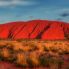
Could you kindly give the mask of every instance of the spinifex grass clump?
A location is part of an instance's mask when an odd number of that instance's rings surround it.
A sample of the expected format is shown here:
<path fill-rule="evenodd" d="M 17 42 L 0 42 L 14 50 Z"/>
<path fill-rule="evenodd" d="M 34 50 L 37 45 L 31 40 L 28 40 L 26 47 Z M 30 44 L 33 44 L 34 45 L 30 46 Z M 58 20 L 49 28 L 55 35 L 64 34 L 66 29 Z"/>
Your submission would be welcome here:
<path fill-rule="evenodd" d="M 59 57 L 53 57 L 52 55 L 48 55 L 44 54 L 46 55 L 41 55 L 39 58 L 40 65 L 44 67 L 47 67 L 53 69 L 57 69 L 61 67 L 64 62 L 62 61 L 64 60 L 57 58 Z"/>

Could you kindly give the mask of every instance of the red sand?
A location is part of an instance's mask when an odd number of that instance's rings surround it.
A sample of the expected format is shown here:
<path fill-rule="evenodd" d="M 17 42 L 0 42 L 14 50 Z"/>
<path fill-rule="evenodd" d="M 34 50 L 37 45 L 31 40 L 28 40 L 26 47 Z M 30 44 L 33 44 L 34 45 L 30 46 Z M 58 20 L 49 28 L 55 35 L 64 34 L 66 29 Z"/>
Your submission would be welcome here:
<path fill-rule="evenodd" d="M 15 64 L 9 63 L 11 62 L 0 61 L 0 69 L 21 69 L 23 68 L 16 67 Z"/>

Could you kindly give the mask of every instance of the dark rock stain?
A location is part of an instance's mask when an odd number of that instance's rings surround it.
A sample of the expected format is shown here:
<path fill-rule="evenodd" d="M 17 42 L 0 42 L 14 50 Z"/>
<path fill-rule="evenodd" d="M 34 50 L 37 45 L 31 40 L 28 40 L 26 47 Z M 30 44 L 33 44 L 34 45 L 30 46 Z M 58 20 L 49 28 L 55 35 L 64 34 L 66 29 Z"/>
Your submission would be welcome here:
<path fill-rule="evenodd" d="M 36 37 L 36 39 L 41 39 L 42 36 L 44 32 L 50 28 L 50 24 L 44 28 L 43 31 L 40 32 Z"/>
<path fill-rule="evenodd" d="M 36 25 L 33 29 L 31 33 L 30 32 L 28 36 L 30 39 L 30 37 L 37 27 L 38 25 L 37 23 Z"/>

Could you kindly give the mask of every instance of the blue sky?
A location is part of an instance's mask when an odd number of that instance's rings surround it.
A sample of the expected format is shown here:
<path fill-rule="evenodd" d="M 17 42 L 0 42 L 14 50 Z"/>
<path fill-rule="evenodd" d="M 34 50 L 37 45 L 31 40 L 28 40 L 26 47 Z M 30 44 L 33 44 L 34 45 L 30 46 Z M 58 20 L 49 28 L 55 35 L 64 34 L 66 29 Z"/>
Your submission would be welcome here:
<path fill-rule="evenodd" d="M 0 0 L 0 23 L 4 23 L 14 21 L 25 21 L 38 19 L 47 20 L 56 20 L 60 21 L 69 22 L 69 0 Z"/>

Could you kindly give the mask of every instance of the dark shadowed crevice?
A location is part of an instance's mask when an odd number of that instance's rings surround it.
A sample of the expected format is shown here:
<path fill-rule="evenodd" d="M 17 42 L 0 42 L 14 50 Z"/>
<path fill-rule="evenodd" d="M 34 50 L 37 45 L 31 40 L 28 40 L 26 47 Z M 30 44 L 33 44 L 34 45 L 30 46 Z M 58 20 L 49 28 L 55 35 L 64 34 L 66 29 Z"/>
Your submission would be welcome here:
<path fill-rule="evenodd" d="M 42 36 L 44 32 L 50 28 L 50 24 L 44 28 L 36 37 L 36 39 L 41 39 Z"/>
<path fill-rule="evenodd" d="M 69 39 L 69 28 L 65 28 L 64 32 L 66 40 L 67 39 Z"/>
<path fill-rule="evenodd" d="M 63 24 L 60 24 L 61 27 L 63 27 Z"/>
<path fill-rule="evenodd" d="M 39 24 L 36 24 L 36 25 L 33 29 L 31 33 L 29 33 L 28 37 L 30 38 L 32 34 L 35 30 Z"/>
<path fill-rule="evenodd" d="M 11 28 L 8 34 L 8 39 L 12 39 L 13 36 Z"/>
<path fill-rule="evenodd" d="M 13 32 L 18 29 L 18 25 L 17 27 L 16 24 L 15 24 L 12 29 L 12 33 Z"/>
<path fill-rule="evenodd" d="M 8 35 L 8 39 L 11 39 L 12 41 L 13 37 L 13 30 L 17 28 L 14 27 L 17 25 L 12 25 L 12 26 L 9 31 Z"/>
<path fill-rule="evenodd" d="M 26 23 L 25 25 L 23 25 L 21 29 L 15 34 L 16 35 L 12 37 L 15 38 L 17 34 L 21 32 L 27 25 Z"/>

